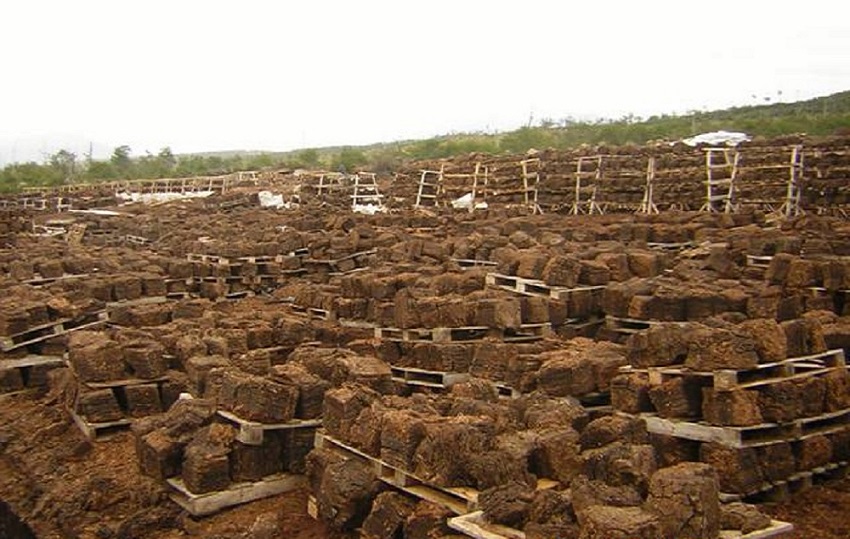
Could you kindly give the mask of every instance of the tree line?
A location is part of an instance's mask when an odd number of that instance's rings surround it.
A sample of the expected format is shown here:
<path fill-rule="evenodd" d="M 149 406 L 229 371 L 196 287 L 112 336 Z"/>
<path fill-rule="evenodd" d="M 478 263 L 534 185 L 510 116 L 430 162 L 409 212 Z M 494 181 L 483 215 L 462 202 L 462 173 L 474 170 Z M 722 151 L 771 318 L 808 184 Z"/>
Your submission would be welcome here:
<path fill-rule="evenodd" d="M 64 149 L 46 157 L 42 163 L 33 162 L 7 165 L 0 172 L 0 190 L 8 192 L 31 186 L 56 186 L 68 183 L 222 175 L 239 171 L 307 168 L 349 172 L 360 169 L 392 174 L 404 161 L 441 158 L 471 153 L 523 153 L 531 149 L 569 149 L 585 144 L 600 145 L 644 144 L 658 140 L 676 140 L 700 133 L 724 129 L 768 137 L 799 133 L 813 135 L 850 134 L 850 91 L 805 101 L 733 108 L 709 112 L 694 111 L 683 115 L 662 115 L 644 119 L 630 115 L 616 120 L 578 121 L 568 118 L 557 121 L 547 119 L 504 133 L 461 133 L 420 140 L 376 144 L 358 147 L 311 148 L 288 152 L 236 154 L 175 155 L 168 146 L 157 152 L 133 157 L 131 147 L 124 145 L 116 147 L 108 160 L 94 160 L 89 156 L 82 158 Z"/>

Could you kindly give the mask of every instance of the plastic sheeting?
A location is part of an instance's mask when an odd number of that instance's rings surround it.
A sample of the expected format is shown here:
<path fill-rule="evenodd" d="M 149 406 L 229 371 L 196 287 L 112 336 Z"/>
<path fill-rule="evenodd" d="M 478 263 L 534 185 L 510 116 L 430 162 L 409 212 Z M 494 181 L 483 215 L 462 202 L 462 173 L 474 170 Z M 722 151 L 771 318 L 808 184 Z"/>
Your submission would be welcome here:
<path fill-rule="evenodd" d="M 358 213 L 369 215 L 373 215 L 377 213 L 382 213 L 387 210 L 382 206 L 369 204 L 362 205 L 358 204 L 353 206 L 352 211 Z"/>
<path fill-rule="evenodd" d="M 468 193 L 452 201 L 451 204 L 454 209 L 466 209 L 468 210 L 472 208 L 473 198 L 473 193 Z M 488 206 L 486 202 L 479 202 L 474 205 L 474 209 L 487 209 Z"/>
<path fill-rule="evenodd" d="M 147 193 L 121 192 L 116 194 L 116 197 L 126 202 L 130 202 L 134 203 L 139 202 L 146 204 L 154 204 L 194 198 L 205 198 L 214 194 L 214 191 L 200 191 L 177 193 L 179 192 Z"/>
<path fill-rule="evenodd" d="M 736 146 L 741 143 L 751 140 L 751 137 L 744 133 L 724 131 L 719 131 L 706 133 L 682 140 L 683 143 L 690 146 L 706 145 L 719 146 Z"/>

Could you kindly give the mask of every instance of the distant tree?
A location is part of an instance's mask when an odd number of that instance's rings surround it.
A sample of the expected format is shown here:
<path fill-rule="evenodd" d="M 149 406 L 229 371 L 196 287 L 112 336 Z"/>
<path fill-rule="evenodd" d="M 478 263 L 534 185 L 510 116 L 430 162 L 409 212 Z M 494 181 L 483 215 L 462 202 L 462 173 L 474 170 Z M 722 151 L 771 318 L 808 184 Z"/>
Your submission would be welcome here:
<path fill-rule="evenodd" d="M 63 177 L 60 172 L 52 167 L 33 162 L 10 165 L 4 169 L 4 187 L 8 186 L 13 189 L 23 187 L 45 185 L 58 185 L 63 181 Z"/>
<path fill-rule="evenodd" d="M 387 174 L 395 172 L 401 165 L 401 157 L 399 149 L 391 147 L 386 147 L 371 154 L 369 161 L 369 170 L 383 174 Z"/>
<path fill-rule="evenodd" d="M 315 149 L 306 149 L 298 153 L 297 159 L 302 166 L 309 168 L 317 167 L 319 164 L 319 152 Z"/>
<path fill-rule="evenodd" d="M 115 148 L 110 159 L 111 163 L 118 174 L 123 177 L 129 177 L 131 172 L 132 164 L 132 160 L 130 156 L 131 152 L 131 148 L 127 145 L 123 145 Z"/>
<path fill-rule="evenodd" d="M 49 157 L 49 164 L 61 177 L 63 181 L 67 182 L 71 181 L 75 178 L 77 171 L 77 155 L 64 149 L 62 149 Z"/>
<path fill-rule="evenodd" d="M 532 148 L 540 150 L 553 146 L 553 140 L 552 135 L 549 130 L 540 128 L 526 127 L 521 127 L 520 129 L 504 135 L 500 142 L 500 150 L 518 153 L 523 153 Z"/>
<path fill-rule="evenodd" d="M 158 163 L 162 171 L 163 171 L 167 174 L 174 170 L 177 164 L 177 160 L 172 151 L 170 147 L 166 146 L 160 150 L 157 156 Z"/>
<path fill-rule="evenodd" d="M 114 179 L 118 176 L 115 169 L 111 162 L 105 161 L 90 161 L 84 174 L 85 179 L 90 181 Z"/>
<path fill-rule="evenodd" d="M 346 147 L 340 153 L 332 164 L 333 170 L 343 169 L 348 172 L 351 172 L 368 163 L 368 159 L 361 149 Z"/>
<path fill-rule="evenodd" d="M 267 153 L 263 153 L 261 154 L 252 156 L 245 161 L 245 166 L 235 168 L 246 168 L 252 170 L 258 170 L 266 168 L 271 168 L 275 162 L 273 156 Z"/>

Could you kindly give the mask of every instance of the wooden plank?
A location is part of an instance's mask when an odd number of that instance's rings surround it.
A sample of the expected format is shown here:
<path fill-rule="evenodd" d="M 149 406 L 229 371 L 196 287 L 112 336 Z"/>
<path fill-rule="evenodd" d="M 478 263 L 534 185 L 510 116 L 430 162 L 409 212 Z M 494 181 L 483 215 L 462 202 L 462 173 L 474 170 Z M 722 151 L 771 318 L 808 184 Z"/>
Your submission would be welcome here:
<path fill-rule="evenodd" d="M 131 425 L 132 421 L 129 419 L 124 419 L 108 422 L 91 423 L 86 420 L 75 411 L 69 408 L 67 411 L 76 425 L 87 439 L 91 441 L 96 441 L 98 434 L 108 430 L 115 430 L 127 428 Z"/>
<path fill-rule="evenodd" d="M 387 463 L 379 458 L 372 456 L 331 437 L 327 436 L 323 431 L 317 429 L 314 444 L 315 448 L 329 448 L 371 463 L 380 479 L 387 484 L 426 500 L 442 505 L 457 514 L 468 513 L 477 502 L 479 492 L 473 488 L 451 488 L 432 485 L 408 471 Z"/>
<path fill-rule="evenodd" d="M 472 259 L 459 259 L 453 258 L 452 261 L 456 263 L 463 268 L 474 267 L 495 267 L 499 264 L 493 261 Z"/>
<path fill-rule="evenodd" d="M 60 366 L 64 365 L 64 358 L 59 356 L 33 355 L 29 355 L 22 358 L 0 360 L 0 368 L 19 368 L 48 365 L 53 365 Z"/>
<path fill-rule="evenodd" d="M 624 334 L 632 334 L 642 330 L 647 329 L 651 326 L 660 323 L 657 321 L 636 319 L 607 315 L 605 318 L 605 324 L 607 329 Z"/>
<path fill-rule="evenodd" d="M 724 427 L 686 421 L 662 418 L 651 414 L 641 414 L 649 432 L 671 436 L 695 441 L 712 442 L 727 446 L 736 448 L 767 444 L 785 440 L 794 436 L 794 429 L 792 425 L 786 426 L 770 423 L 749 427 Z"/>
<path fill-rule="evenodd" d="M 474 539 L 525 539 L 526 535 L 522 531 L 504 526 L 487 522 L 481 510 L 449 519 L 447 523 L 450 528 Z M 719 539 L 767 539 L 787 534 L 793 531 L 794 526 L 790 523 L 772 519 L 768 527 L 745 534 L 736 530 L 721 530 Z"/>
<path fill-rule="evenodd" d="M 754 388 L 777 383 L 827 374 L 835 370 L 847 368 L 843 349 L 835 349 L 821 353 L 791 358 L 776 362 L 760 364 L 751 369 L 734 370 L 730 369 L 721 369 L 714 371 L 694 371 L 683 365 L 676 365 L 660 367 L 636 368 L 625 366 L 618 369 L 623 373 L 638 372 L 648 374 L 650 385 L 659 385 L 671 377 L 694 376 L 709 378 L 712 382 L 712 387 L 718 391 L 729 391 Z"/>
<path fill-rule="evenodd" d="M 468 511 L 467 504 L 457 501 L 457 499 L 445 494 L 439 490 L 433 488 L 423 484 L 411 485 L 401 485 L 390 483 L 396 488 L 413 495 L 421 499 L 443 506 L 447 508 L 456 514 L 462 514 Z"/>
<path fill-rule="evenodd" d="M 168 380 L 168 376 L 163 376 L 156 378 L 150 379 L 132 378 L 99 382 L 84 382 L 85 385 L 93 389 L 102 389 L 140 385 L 144 384 L 161 383 Z"/>
<path fill-rule="evenodd" d="M 424 383 L 433 384 L 434 387 L 448 388 L 455 384 L 467 381 L 470 377 L 470 373 L 460 373 L 437 371 L 405 367 L 395 367 L 391 366 L 392 375 L 401 381 L 415 385 L 417 383 Z"/>
<path fill-rule="evenodd" d="M 0 350 L 6 352 L 71 332 L 76 331 L 103 324 L 108 321 L 108 315 L 105 311 L 84 315 L 75 319 L 67 319 L 39 326 L 35 328 L 11 337 L 4 337 L 0 338 Z M 94 321 L 85 322 L 94 318 Z M 16 339 L 25 339 L 23 342 Z"/>
<path fill-rule="evenodd" d="M 181 478 L 170 478 L 166 480 L 170 488 L 169 497 L 177 504 L 193 516 L 204 516 L 216 513 L 226 508 L 277 495 L 286 492 L 307 487 L 306 477 L 302 475 L 276 474 L 255 482 L 235 483 L 226 490 L 200 494 L 194 494 L 187 489 Z"/>
<path fill-rule="evenodd" d="M 703 422 L 694 422 L 681 419 L 662 418 L 654 414 L 640 414 L 649 432 L 667 435 L 695 441 L 713 442 L 735 448 L 763 446 L 782 441 L 800 440 L 814 436 L 834 433 L 846 430 L 850 424 L 850 408 L 815 416 L 802 418 L 780 424 L 774 423 L 764 423 L 745 427 L 709 425 Z"/>
<path fill-rule="evenodd" d="M 166 303 L 169 299 L 165 296 L 150 296 L 148 297 L 143 297 L 132 300 L 125 300 L 105 303 L 108 310 L 120 307 L 126 307 Z"/>
<path fill-rule="evenodd" d="M 835 477 L 847 471 L 848 461 L 840 461 L 831 463 L 809 470 L 797 472 L 785 479 L 771 482 L 766 482 L 751 488 L 747 491 L 742 493 L 720 493 L 720 498 L 723 503 L 735 502 L 744 500 L 759 501 L 779 501 L 787 498 L 789 494 L 811 487 L 816 478 L 822 478 L 827 479 Z"/>
<path fill-rule="evenodd" d="M 284 423 L 263 423 L 247 420 L 225 410 L 217 410 L 217 415 L 222 418 L 235 424 L 239 427 L 239 432 L 237 435 L 237 440 L 247 445 L 262 445 L 265 431 L 289 430 L 303 428 L 317 428 L 321 426 L 321 419 L 316 419 L 304 420 L 300 419 Z"/>
<path fill-rule="evenodd" d="M 460 532 L 474 539 L 525 539 L 525 533 L 519 530 L 487 522 L 485 519 L 482 511 L 475 511 L 475 512 L 448 519 L 447 523 L 450 528 Z"/>
<path fill-rule="evenodd" d="M 485 326 L 476 326 L 449 328 L 406 328 L 374 327 L 374 338 L 401 342 L 427 342 L 442 343 L 479 341 L 489 337 L 500 339 L 505 342 L 522 342 L 538 340 L 551 335 L 552 329 L 550 323 L 524 324 L 515 330 L 509 329 L 490 328 Z"/>
<path fill-rule="evenodd" d="M 735 530 L 721 530 L 719 539 L 767 539 L 784 535 L 791 533 L 794 529 L 793 524 L 787 522 L 775 520 L 771 520 L 770 525 L 766 528 L 743 534 L 739 531 Z"/>
<path fill-rule="evenodd" d="M 590 291 L 601 293 L 605 288 L 605 286 L 579 286 L 570 288 L 566 287 L 549 285 L 543 281 L 495 273 L 489 273 L 485 275 L 485 285 L 498 288 L 518 294 L 523 295 L 549 298 L 559 300 L 565 300 L 571 295 Z"/>

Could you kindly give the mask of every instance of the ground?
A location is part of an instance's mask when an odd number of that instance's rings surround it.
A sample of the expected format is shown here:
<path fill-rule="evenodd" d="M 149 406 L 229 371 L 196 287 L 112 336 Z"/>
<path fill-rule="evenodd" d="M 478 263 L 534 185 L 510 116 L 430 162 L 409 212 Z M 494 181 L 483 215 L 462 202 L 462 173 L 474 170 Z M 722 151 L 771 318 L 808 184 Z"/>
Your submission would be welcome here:
<path fill-rule="evenodd" d="M 792 522 L 795 527 L 794 538 L 805 539 L 845 539 L 850 537 L 850 477 L 843 478 L 815 485 L 811 489 L 797 493 L 780 503 L 767 503 L 762 506 L 763 510 L 776 519 Z"/>
<path fill-rule="evenodd" d="M 255 529 L 251 537 L 302 539 L 339 538 L 306 514 L 306 491 L 292 492 L 229 510 L 208 518 L 194 519 L 181 512 L 167 497 L 166 491 L 158 484 L 138 471 L 133 439 L 129 431 L 120 432 L 91 444 L 84 438 L 58 404 L 49 397 L 26 394 L 0 396 L 0 499 L 6 501 L 31 527 L 39 539 L 69 538 L 128 539 L 133 537 L 159 539 L 190 537 L 229 539 L 242 538 L 248 530 Z"/>
<path fill-rule="evenodd" d="M 306 514 L 306 492 L 300 490 L 238 507 L 207 518 L 193 519 L 178 510 L 158 484 L 138 473 L 132 437 L 126 430 L 91 445 L 84 439 L 58 405 L 49 396 L 19 395 L 0 397 L 0 498 L 8 501 L 15 511 L 27 520 L 39 538 L 108 538 L 142 537 L 156 539 L 195 537 L 227 539 L 250 536 L 271 539 L 342 539 Z M 776 519 L 793 522 L 796 528 L 793 537 L 803 539 L 841 539 L 850 537 L 850 478 L 846 477 L 817 485 L 782 502 L 764 504 L 762 508 Z"/>

